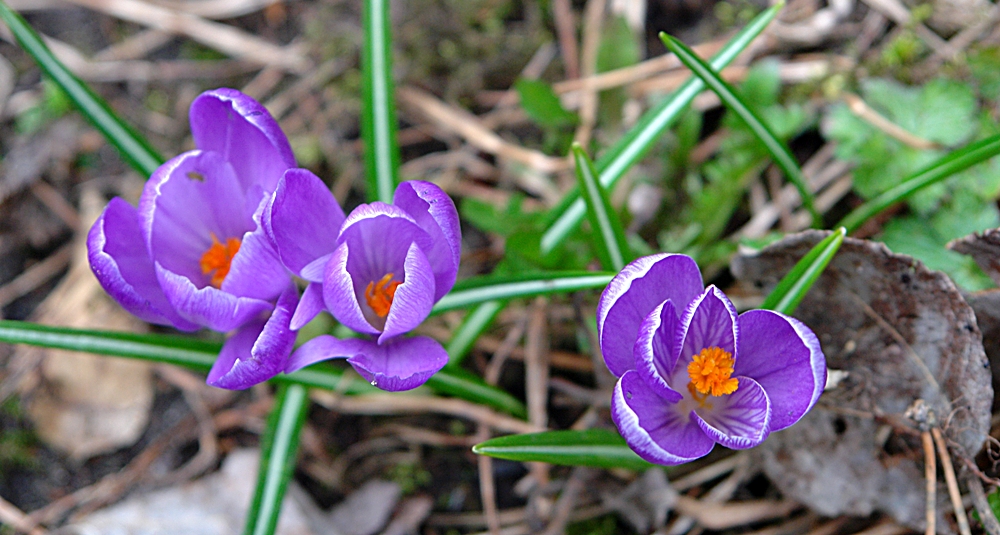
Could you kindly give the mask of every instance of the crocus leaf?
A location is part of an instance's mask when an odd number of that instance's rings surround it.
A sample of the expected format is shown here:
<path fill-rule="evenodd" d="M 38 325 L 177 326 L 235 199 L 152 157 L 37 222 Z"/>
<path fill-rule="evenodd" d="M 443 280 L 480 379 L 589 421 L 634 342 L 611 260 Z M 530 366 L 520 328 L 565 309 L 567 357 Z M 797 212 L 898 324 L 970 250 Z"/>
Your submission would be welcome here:
<path fill-rule="evenodd" d="M 446 346 L 446 350 L 449 356 L 448 367 L 457 367 L 462 361 L 477 339 L 489 326 L 504 307 L 504 302 L 495 300 L 483 302 L 467 314 L 461 325 L 457 328 Z"/>
<path fill-rule="evenodd" d="M 453 368 L 440 371 L 428 379 L 426 385 L 438 393 L 445 394 L 492 407 L 521 418 L 526 417 L 526 408 L 521 402 L 503 390 L 488 384 L 478 377 L 460 368 Z"/>
<path fill-rule="evenodd" d="M 691 77 L 671 95 L 646 112 L 635 125 L 611 147 L 602 153 L 595 163 L 600 183 L 606 188 L 611 188 L 636 162 L 640 160 L 666 130 L 680 117 L 681 113 L 705 85 L 698 77 Z M 546 254 L 552 251 L 576 229 L 586 215 L 586 207 L 578 189 L 566 194 L 560 205 L 553 209 L 553 222 L 544 233 L 541 239 L 541 251 Z M 779 2 L 759 15 L 725 45 L 709 62 L 713 69 L 719 70 L 726 66 L 754 40 L 775 17 L 784 4 Z"/>
<path fill-rule="evenodd" d="M 362 90 L 363 100 L 361 120 L 361 127 L 367 176 L 369 181 L 369 200 L 391 203 L 398 179 L 400 155 L 396 139 L 397 122 L 394 101 L 394 90 L 391 61 L 391 28 L 389 20 L 389 0 L 364 0 L 363 19 L 364 44 L 362 50 Z"/>
<path fill-rule="evenodd" d="M 612 209 L 607 193 L 598 180 L 596 169 L 590 159 L 578 143 L 573 143 L 572 152 L 578 184 L 583 192 L 588 211 L 588 216 L 593 232 L 597 238 L 597 251 L 603 268 L 613 271 L 620 271 L 631 258 L 630 250 L 624 233 L 623 226 L 616 212 Z"/>
<path fill-rule="evenodd" d="M 623 438 L 614 431 L 603 429 L 592 429 L 581 431 L 566 430 L 504 436 L 488 440 L 474 446 L 473 451 L 478 454 L 503 459 L 526 462 L 535 461 L 559 465 L 574 465 L 604 468 L 624 468 L 636 470 L 644 470 L 656 466 L 642 459 L 628 447 Z"/>
<path fill-rule="evenodd" d="M 20 15 L 0 0 L 0 17 L 9 28 L 23 49 L 32 56 L 41 69 L 60 87 L 82 113 L 121 153 L 129 164 L 142 175 L 150 176 L 165 160 L 143 137 L 114 113 L 105 101 L 80 80 L 54 56 L 39 36 Z"/>
<path fill-rule="evenodd" d="M 907 198 L 919 190 L 943 180 L 970 167 L 1000 154 L 1000 133 L 971 144 L 951 152 L 918 172 L 906 178 L 897 185 L 889 189 L 855 209 L 842 219 L 838 225 L 846 228 L 849 233 L 855 231 L 866 221 L 886 208 Z"/>
<path fill-rule="evenodd" d="M 435 314 L 455 309 L 462 308 L 493 300 L 501 300 L 558 293 L 564 293 L 588 289 L 604 288 L 615 275 L 611 273 L 593 272 L 553 272 L 545 273 L 525 274 L 513 277 L 499 277 L 485 276 L 466 279 L 457 283 L 452 291 L 441 299 L 433 308 L 431 313 Z"/>
<path fill-rule="evenodd" d="M 818 277 L 820 276 L 843 242 L 847 232 L 844 227 L 840 227 L 816 245 L 781 279 L 776 287 L 765 299 L 760 308 L 773 310 L 785 314 L 792 314 Z"/>
<path fill-rule="evenodd" d="M 0 320 L 0 342 L 79 351 L 179 365 L 206 374 L 215 361 L 221 348 L 221 344 L 184 336 L 151 334 L 138 334 L 47 326 L 15 320 Z M 450 395 L 489 406 L 514 415 L 523 415 L 525 411 L 523 404 L 505 392 L 459 370 L 443 370 L 429 380 L 427 385 L 438 393 Z M 382 392 L 360 378 L 354 380 L 341 369 L 324 362 L 316 364 L 290 374 L 279 374 L 271 380 L 277 383 L 286 383 L 331 390 L 350 395 Z"/>
<path fill-rule="evenodd" d="M 803 201 L 803 206 L 812 214 L 814 226 L 818 227 L 822 226 L 822 219 L 814 204 L 814 200 L 806 179 L 787 146 L 776 136 L 768 125 L 759 117 L 755 111 L 745 104 L 730 85 L 721 78 L 714 68 L 703 60 L 688 47 L 673 37 L 661 32 L 660 37 L 663 43 L 715 93 L 726 106 L 743 120 L 756 137 L 760 140 L 771 155 L 774 161 L 782 170 L 797 189 Z"/>
<path fill-rule="evenodd" d="M 296 460 L 300 433 L 304 423 L 309 401 L 307 389 L 300 385 L 293 384 L 279 386 L 274 405 L 270 412 L 264 434 L 261 440 L 261 454 L 257 482 L 254 496 L 247 514 L 247 520 L 244 527 L 243 535 L 274 535 L 281 509 L 282 501 L 293 473 Z"/>

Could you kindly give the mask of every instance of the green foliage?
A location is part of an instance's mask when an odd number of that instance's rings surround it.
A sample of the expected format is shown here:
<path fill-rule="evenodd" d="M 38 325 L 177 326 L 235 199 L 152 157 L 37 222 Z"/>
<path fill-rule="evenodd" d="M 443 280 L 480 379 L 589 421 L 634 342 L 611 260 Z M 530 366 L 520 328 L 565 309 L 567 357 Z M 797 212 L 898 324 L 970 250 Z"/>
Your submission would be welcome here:
<path fill-rule="evenodd" d="M 428 486 L 432 481 L 432 475 L 422 466 L 418 463 L 414 462 L 402 462 L 392 466 L 389 470 L 388 479 L 398 484 L 403 495 L 410 495 Z"/>
<path fill-rule="evenodd" d="M 717 155 L 685 178 L 682 186 L 690 200 L 680 218 L 681 230 L 675 229 L 671 236 L 696 234 L 695 238 L 687 243 L 700 249 L 717 243 L 740 203 L 751 180 L 760 175 L 769 161 L 770 153 L 744 121 L 735 114 L 727 111 L 722 121 L 729 134 L 721 141 Z M 787 141 L 812 124 L 813 119 L 803 106 L 795 104 L 781 105 L 779 101 L 781 86 L 777 62 L 763 61 L 754 66 L 737 92 L 747 105 L 752 107 L 771 125 L 772 130 L 779 139 Z M 686 250 L 669 248 L 667 243 L 661 241 L 660 246 L 662 250 Z"/>
<path fill-rule="evenodd" d="M 550 85 L 543 81 L 521 78 L 513 85 L 519 96 L 521 105 L 530 118 L 539 125 L 544 127 L 555 128 L 574 125 L 580 120 L 577 115 L 564 109 L 559 99 Z"/>
<path fill-rule="evenodd" d="M 896 186 L 904 179 L 949 154 L 946 148 L 966 143 L 995 129 L 980 111 L 973 90 L 965 83 L 938 77 L 921 87 L 909 87 L 885 79 L 872 79 L 861 84 L 861 94 L 867 104 L 890 121 L 917 137 L 941 145 L 942 149 L 922 150 L 906 145 L 854 115 L 845 105 L 836 106 L 827 117 L 825 134 L 838 143 L 837 157 L 856 164 L 854 171 L 854 189 L 860 196 L 871 199 Z M 1000 192 L 1000 162 L 994 160 L 972 167 L 921 189 L 906 199 L 912 214 L 895 218 L 886 224 L 880 237 L 892 250 L 914 256 L 933 269 L 944 271 L 967 291 L 991 287 L 992 283 L 968 257 L 946 250 L 947 241 L 1000 225 L 1000 217 L 995 202 Z"/>
<path fill-rule="evenodd" d="M 29 135 L 37 132 L 47 125 L 70 112 L 72 108 L 72 102 L 63 90 L 57 84 L 45 78 L 42 82 L 43 94 L 38 103 L 26 109 L 16 117 L 15 124 L 16 131 L 22 135 Z"/>
<path fill-rule="evenodd" d="M 973 84 L 978 90 L 979 95 L 984 99 L 993 100 L 1000 98 L 1000 47 L 992 46 L 975 49 L 970 52 L 967 58 L 967 63 L 970 70 Z"/>

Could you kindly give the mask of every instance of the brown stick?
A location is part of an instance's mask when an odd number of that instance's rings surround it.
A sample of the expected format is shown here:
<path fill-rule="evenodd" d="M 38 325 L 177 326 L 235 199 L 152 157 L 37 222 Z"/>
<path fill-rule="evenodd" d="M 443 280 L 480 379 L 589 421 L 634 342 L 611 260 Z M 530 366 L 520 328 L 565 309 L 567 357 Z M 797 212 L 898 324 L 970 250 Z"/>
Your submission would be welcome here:
<path fill-rule="evenodd" d="M 971 535 L 971 531 L 965 509 L 962 500 L 948 449 L 940 430 L 936 427 L 931 429 L 940 457 L 950 498 L 955 511 L 956 518 L 961 535 Z"/>
<path fill-rule="evenodd" d="M 923 431 L 921 435 L 925 457 L 926 504 L 926 527 L 925 531 L 926 535 L 934 535 L 936 532 L 936 475 L 937 471 L 933 440 L 929 431 Z"/>

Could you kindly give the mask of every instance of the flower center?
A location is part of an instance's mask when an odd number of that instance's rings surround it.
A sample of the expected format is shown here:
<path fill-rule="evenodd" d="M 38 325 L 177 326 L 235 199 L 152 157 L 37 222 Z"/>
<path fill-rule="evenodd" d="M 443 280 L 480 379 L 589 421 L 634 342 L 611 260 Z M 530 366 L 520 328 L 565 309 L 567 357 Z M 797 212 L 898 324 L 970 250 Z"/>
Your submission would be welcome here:
<path fill-rule="evenodd" d="M 688 387 L 693 397 L 701 402 L 706 394 L 714 396 L 728 395 L 736 391 L 738 386 L 738 379 L 730 377 L 734 370 L 734 362 L 732 354 L 718 347 L 710 347 L 702 350 L 699 354 L 694 356 L 692 361 L 687 368 L 691 381 Z"/>
<path fill-rule="evenodd" d="M 200 264 L 203 274 L 211 274 L 210 282 L 213 287 L 220 288 L 223 281 L 228 274 L 231 266 L 232 259 L 237 253 L 241 245 L 241 240 L 237 238 L 228 238 L 224 244 L 220 242 L 215 234 L 211 232 L 212 244 L 201 257 Z"/>
<path fill-rule="evenodd" d="M 367 303 L 379 318 L 385 318 L 388 314 L 393 301 L 394 295 L 397 288 L 402 282 L 392 280 L 394 275 L 393 273 L 387 273 L 378 282 L 373 281 L 368 283 L 365 290 L 365 298 Z"/>

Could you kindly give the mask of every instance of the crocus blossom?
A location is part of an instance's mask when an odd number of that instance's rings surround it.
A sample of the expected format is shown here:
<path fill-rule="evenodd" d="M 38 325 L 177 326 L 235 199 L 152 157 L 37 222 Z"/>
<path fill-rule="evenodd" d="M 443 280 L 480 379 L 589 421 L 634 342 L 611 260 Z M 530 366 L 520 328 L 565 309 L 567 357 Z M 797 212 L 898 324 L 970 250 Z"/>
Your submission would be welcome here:
<path fill-rule="evenodd" d="M 641 258 L 628 265 L 614 278 L 602 294 L 597 311 L 600 344 L 607 366 L 618 378 L 611 404 L 612 418 L 629 446 L 646 461 L 673 466 L 707 455 L 717 443 L 732 449 L 752 448 L 764 441 L 771 432 L 787 428 L 799 420 L 817 401 L 826 383 L 826 364 L 818 339 L 807 326 L 788 316 L 768 310 L 754 310 L 738 315 L 729 299 L 715 286 L 704 287 L 697 265 L 687 255 L 661 254 Z"/>
<path fill-rule="evenodd" d="M 297 289 L 260 223 L 262 213 L 284 173 L 296 164 L 286 137 L 266 109 L 251 98 L 233 89 L 218 89 L 201 94 L 190 106 L 190 121 L 196 149 L 179 155 L 159 167 L 146 183 L 137 209 L 118 197 L 112 200 L 88 233 L 88 256 L 93 271 L 104 289 L 128 311 L 149 322 L 191 331 L 204 327 L 231 333 L 209 375 L 207 383 L 226 388 L 244 388 L 267 379 L 283 370 L 294 343 L 295 333 L 288 327 L 299 300 Z"/>
<path fill-rule="evenodd" d="M 326 308 L 340 323 L 367 337 L 343 340 L 324 334 L 302 345 L 292 356 L 285 371 L 290 372 L 320 360 L 344 357 L 360 374 L 378 388 L 393 391 L 416 388 L 447 363 L 447 352 L 431 338 L 402 336 L 425 320 L 434 304 L 449 291 L 455 282 L 459 263 L 461 238 L 457 211 L 449 196 L 431 182 L 407 181 L 397 186 L 392 205 L 379 202 L 361 205 L 345 217 L 325 184 L 309 172 L 289 172 L 282 178 L 263 217 L 264 225 L 277 249 L 279 257 L 288 269 L 309 283 L 291 320 L 293 330 L 301 327 Z"/>

